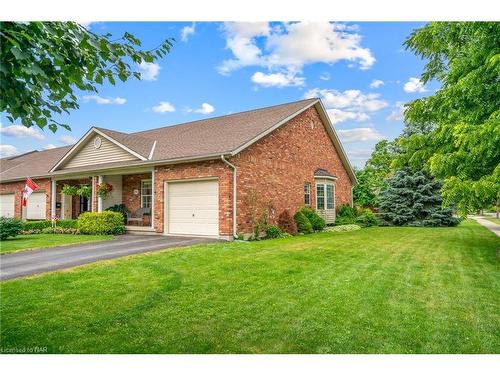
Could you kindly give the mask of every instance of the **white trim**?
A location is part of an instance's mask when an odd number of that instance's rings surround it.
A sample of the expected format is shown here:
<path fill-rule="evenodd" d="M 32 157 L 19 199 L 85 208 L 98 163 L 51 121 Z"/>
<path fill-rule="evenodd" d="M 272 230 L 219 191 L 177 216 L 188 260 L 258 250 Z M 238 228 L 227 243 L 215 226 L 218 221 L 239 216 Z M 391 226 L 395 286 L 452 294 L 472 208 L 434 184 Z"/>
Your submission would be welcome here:
<path fill-rule="evenodd" d="M 151 182 L 151 186 L 152 188 L 153 184 L 152 178 L 148 178 L 144 179 L 141 179 L 140 192 L 140 204 L 141 208 L 145 208 L 143 206 L 143 197 L 142 190 L 143 182 L 147 181 Z M 153 204 L 153 190 L 151 187 L 151 194 L 152 192 L 151 199 L 151 207 L 149 208 L 152 208 Z"/>
<path fill-rule="evenodd" d="M 324 176 L 316 175 L 315 174 L 314 179 L 326 179 L 335 181 L 339 178 L 336 177 L 330 176 Z"/>
<path fill-rule="evenodd" d="M 56 215 L 56 209 L 57 191 L 57 182 L 55 179 L 51 179 L 51 217 L 50 219 Z"/>
<path fill-rule="evenodd" d="M 151 213 L 150 216 L 151 229 L 152 227 L 154 230 L 154 216 L 155 196 L 155 169 L 153 168 L 151 172 L 152 190 Z"/>
<path fill-rule="evenodd" d="M 148 157 L 148 160 L 151 160 L 153 156 L 157 142 L 156 140 L 155 140 L 151 149 L 150 153 Z"/>
<path fill-rule="evenodd" d="M 231 152 L 231 157 L 237 154 L 248 147 L 261 139 L 281 126 L 314 105 L 320 100 L 316 99 L 315 101 L 295 112 L 291 115 L 282 120 L 266 130 L 262 132 L 252 139 L 248 141 Z"/>
<path fill-rule="evenodd" d="M 79 150 L 83 143 L 94 133 L 96 133 L 128 152 L 143 161 L 148 160 L 148 159 L 127 147 L 101 131 L 94 127 L 92 127 L 69 151 L 51 168 L 49 172 L 53 172 L 58 169 L 58 167 L 72 155 Z"/>
<path fill-rule="evenodd" d="M 97 200 L 97 212 L 102 212 L 103 202 L 102 196 L 98 195 Z M 98 183 L 100 186 L 103 182 L 103 177 L 104 176 L 100 175 L 98 177 Z"/>

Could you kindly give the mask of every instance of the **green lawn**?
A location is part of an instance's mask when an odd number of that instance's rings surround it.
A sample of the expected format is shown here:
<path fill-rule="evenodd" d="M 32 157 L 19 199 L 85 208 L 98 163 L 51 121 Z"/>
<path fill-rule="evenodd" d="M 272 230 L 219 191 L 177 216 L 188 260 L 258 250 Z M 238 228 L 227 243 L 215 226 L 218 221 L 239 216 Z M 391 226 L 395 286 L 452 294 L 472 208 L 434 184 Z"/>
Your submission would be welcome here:
<path fill-rule="evenodd" d="M 50 353 L 412 353 L 500 353 L 500 263 L 497 253 L 500 241 L 493 233 L 469 220 L 456 228 L 369 228 L 354 232 L 317 234 L 262 242 L 210 244 L 113 260 L 37 277 L 3 282 L 1 286 L 1 346 L 5 348 L 38 346 L 47 348 Z"/>
<path fill-rule="evenodd" d="M 108 240 L 114 238 L 113 236 L 99 235 L 85 235 L 63 234 L 33 234 L 31 235 L 20 235 L 16 237 L 7 239 L 0 242 L 0 254 L 4 254 L 27 250 L 56 246 L 93 241 L 97 241 Z"/>

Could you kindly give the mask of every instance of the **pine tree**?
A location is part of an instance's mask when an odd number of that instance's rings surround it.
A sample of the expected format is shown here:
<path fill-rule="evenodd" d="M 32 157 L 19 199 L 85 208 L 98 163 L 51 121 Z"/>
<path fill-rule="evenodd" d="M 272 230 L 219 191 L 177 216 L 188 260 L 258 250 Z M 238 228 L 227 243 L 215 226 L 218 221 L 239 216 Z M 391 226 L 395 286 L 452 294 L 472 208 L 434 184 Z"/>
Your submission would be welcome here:
<path fill-rule="evenodd" d="M 379 198 L 381 218 L 385 221 L 393 225 L 404 226 L 450 226 L 457 225 L 459 220 L 453 217 L 451 208 L 442 208 L 442 198 L 440 194 L 441 185 L 439 181 L 433 179 L 421 171 L 413 172 L 405 169 L 397 171 L 393 176 L 386 180 L 387 184 L 382 190 Z"/>

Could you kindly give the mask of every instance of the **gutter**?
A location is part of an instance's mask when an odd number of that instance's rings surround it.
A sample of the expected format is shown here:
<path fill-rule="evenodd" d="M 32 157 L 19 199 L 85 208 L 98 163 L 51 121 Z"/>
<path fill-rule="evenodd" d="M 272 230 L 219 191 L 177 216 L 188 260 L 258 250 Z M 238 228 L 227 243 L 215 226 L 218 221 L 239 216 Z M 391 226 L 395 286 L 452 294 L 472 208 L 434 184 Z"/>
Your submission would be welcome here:
<path fill-rule="evenodd" d="M 231 168 L 232 168 L 233 172 L 233 236 L 235 239 L 238 237 L 237 232 L 237 178 L 237 167 L 225 159 L 224 155 L 222 153 L 221 157 L 221 160 Z"/>

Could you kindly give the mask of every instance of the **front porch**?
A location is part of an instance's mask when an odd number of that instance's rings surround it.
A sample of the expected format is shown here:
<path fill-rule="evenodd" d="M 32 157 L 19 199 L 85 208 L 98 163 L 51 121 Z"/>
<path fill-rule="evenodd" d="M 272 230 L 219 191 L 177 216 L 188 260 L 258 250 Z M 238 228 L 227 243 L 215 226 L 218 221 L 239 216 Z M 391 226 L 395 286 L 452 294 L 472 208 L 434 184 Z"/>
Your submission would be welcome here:
<path fill-rule="evenodd" d="M 80 214 L 87 211 L 98 212 L 109 210 L 124 213 L 124 223 L 128 231 L 139 232 L 154 232 L 153 208 L 154 204 L 153 181 L 153 172 L 151 170 L 120 174 L 111 172 L 97 176 L 78 176 L 56 180 L 52 180 L 52 212 L 58 219 L 77 219 Z"/>

